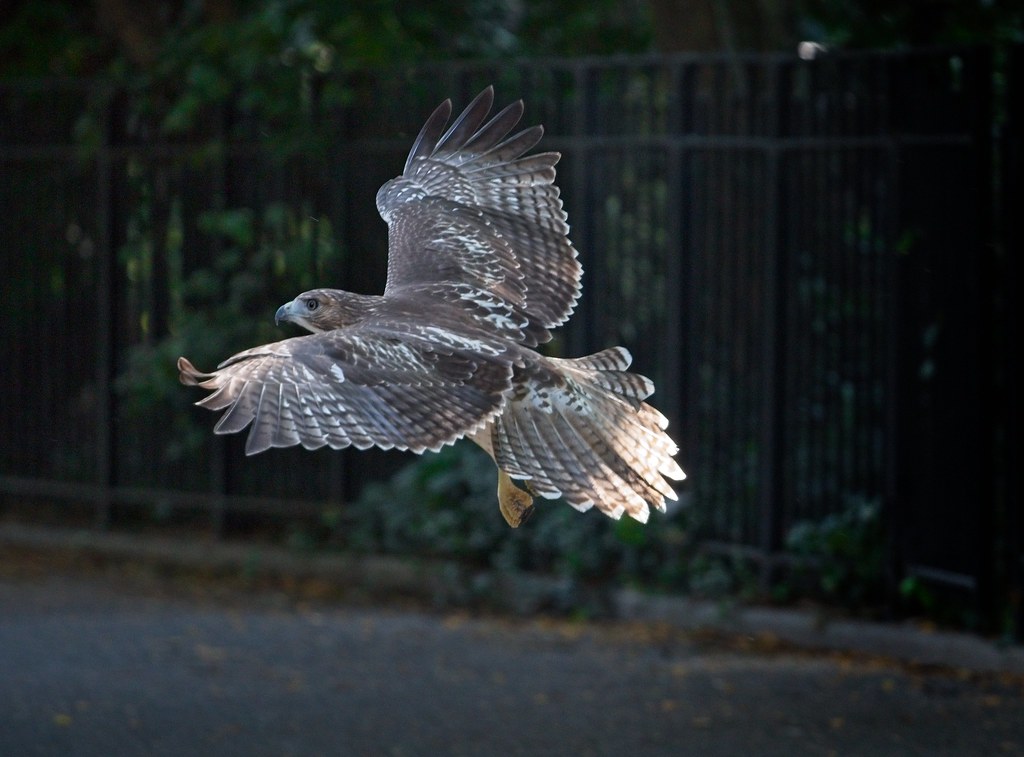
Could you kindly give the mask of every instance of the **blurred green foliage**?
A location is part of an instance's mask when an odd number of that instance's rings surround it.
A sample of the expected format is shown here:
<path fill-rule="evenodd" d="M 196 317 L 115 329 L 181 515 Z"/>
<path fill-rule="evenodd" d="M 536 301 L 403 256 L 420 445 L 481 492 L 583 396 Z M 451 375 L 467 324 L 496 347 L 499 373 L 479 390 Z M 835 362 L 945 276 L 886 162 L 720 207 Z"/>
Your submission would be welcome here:
<path fill-rule="evenodd" d="M 221 94 L 236 81 L 287 98 L 288 92 L 273 87 L 277 75 L 288 71 L 327 72 L 363 66 L 455 58 L 483 58 L 516 55 L 568 55 L 636 52 L 651 49 L 650 12 L 644 0 L 558 0 L 554 2 L 505 3 L 492 0 L 423 0 L 413 4 L 391 0 L 361 0 L 343 3 L 330 0 L 260 0 L 256 2 L 195 2 L 110 0 L 106 14 L 94 4 L 63 0 L 20 1 L 0 10 L 0 75 L 32 74 L 88 75 L 149 68 L 153 83 L 174 75 L 187 74 L 182 82 L 200 99 Z M 148 34 L 153 48 L 140 55 L 118 26 Z M 151 11 L 153 18 L 140 20 L 136 15 Z"/>
<path fill-rule="evenodd" d="M 851 48 L 878 48 L 954 44 L 986 44 L 1024 40 L 1024 4 L 1017 0 L 989 0 L 966 2 L 962 0 L 941 0 L 925 3 L 912 0 L 812 0 L 801 6 L 801 23 L 808 38 L 838 47 Z"/>
<path fill-rule="evenodd" d="M 643 0 L 562 0 L 556 3 L 503 3 L 492 0 L 471 0 L 457 4 L 439 0 L 405 4 L 387 0 L 364 0 L 348 3 L 319 0 L 262 0 L 258 2 L 175 2 L 171 0 L 117 0 L 95 5 L 63 0 L 16 3 L 0 12 L 0 77 L 49 75 L 95 76 L 127 95 L 124 123 L 141 139 L 198 137 L 216 142 L 223 137 L 240 136 L 258 141 L 274 155 L 323 154 L 327 131 L 317 128 L 317 114 L 329 112 L 349 99 L 341 74 L 376 66 L 459 58 L 505 58 L 509 56 L 603 54 L 650 50 L 650 20 Z M 105 127 L 107 100 L 101 95 L 77 126 L 81 146 L 95 148 Z M 208 122 L 228 102 L 246 118 L 232 119 L 238 129 L 257 129 L 243 135 L 222 134 Z"/>
<path fill-rule="evenodd" d="M 450 58 L 603 54 L 652 50 L 654 25 L 672 27 L 691 18 L 669 4 L 638 0 L 570 0 L 506 2 L 495 0 L 422 0 L 414 4 L 385 0 L 338 2 L 331 0 L 109 0 L 101 4 L 68 0 L 13 0 L 0 6 L 0 75 L 112 75 L 147 71 L 147 85 L 168 86 L 183 93 L 168 125 L 178 128 L 197 105 L 241 85 L 269 111 L 301 100 L 302 94 L 280 84 L 304 75 L 360 66 Z M 758 2 L 796 27 L 786 37 L 815 40 L 832 46 L 857 48 L 939 44 L 987 43 L 1024 38 L 1024 4 L 1017 0 L 987 2 L 887 0 L 854 3 L 849 0 L 740 0 L 719 12 L 734 24 L 745 18 L 742 5 Z"/>
<path fill-rule="evenodd" d="M 844 510 L 815 521 L 807 520 L 795 523 L 786 536 L 786 550 L 796 558 L 795 566 L 796 580 L 790 586 L 795 588 L 809 579 L 814 593 L 831 602 L 853 608 L 861 608 L 882 603 L 885 590 L 885 534 L 882 523 L 880 502 L 852 497 Z"/>
<path fill-rule="evenodd" d="M 786 540 L 786 551 L 793 559 L 794 570 L 770 587 L 761 585 L 758 566 L 742 556 L 705 552 L 696 539 L 700 526 L 689 507 L 673 505 L 668 514 L 654 512 L 646 525 L 625 517 L 616 522 L 593 510 L 582 515 L 562 501 L 534 500 L 538 512 L 518 530 L 509 529 L 497 511 L 495 467 L 483 451 L 465 442 L 411 463 L 389 481 L 369 485 L 342 517 L 331 522 L 335 542 L 357 551 L 452 559 L 478 568 L 542 573 L 569 578 L 574 586 L 635 587 L 656 591 L 674 591 L 714 600 L 739 599 L 786 602 L 809 598 L 858 611 L 869 611 L 880 604 L 884 594 L 884 536 L 878 502 L 854 501 L 839 514 L 794 524 Z M 566 610 L 574 610 L 573 601 L 588 602 L 586 591 L 568 596 Z"/>
<path fill-rule="evenodd" d="M 688 537 L 686 509 L 677 508 L 670 517 L 655 512 L 646 526 L 626 517 L 616 522 L 595 511 L 581 514 L 564 502 L 536 498 L 537 513 L 519 529 L 510 529 L 499 514 L 496 496 L 497 470 L 486 454 L 474 445 L 464 442 L 410 464 L 389 481 L 368 485 L 360 498 L 348 507 L 344 526 L 339 525 L 339 535 L 347 546 L 363 551 L 454 558 L 475 566 L 505 571 L 518 570 L 557 574 L 581 582 L 601 582 L 667 589 L 684 588 L 693 547 Z"/>
<path fill-rule="evenodd" d="M 185 354 L 202 368 L 209 368 L 232 353 L 256 344 L 272 342 L 289 336 L 276 327 L 265 303 L 280 300 L 280 304 L 302 291 L 319 286 L 340 253 L 329 220 L 274 202 L 258 213 L 245 207 L 204 212 L 198 219 L 199 229 L 218 243 L 221 251 L 206 264 L 185 272 L 181 264 L 181 237 L 172 221 L 167 236 L 171 300 L 166 334 L 145 335 L 131 347 L 116 387 L 122 398 L 120 405 L 126 421 L 151 419 L 155 411 L 168 411 L 173 433 L 165 434 L 167 462 L 196 453 L 210 433 L 207 424 L 198 425 L 186 408 L 196 397 L 183 391 L 177 380 L 176 358 Z M 128 269 L 147 259 L 145 250 L 134 248 L 131 239 L 121 253 Z M 149 240 L 148 235 L 139 235 L 133 244 L 145 246 Z M 144 320 L 149 312 L 143 303 L 137 316 Z"/>

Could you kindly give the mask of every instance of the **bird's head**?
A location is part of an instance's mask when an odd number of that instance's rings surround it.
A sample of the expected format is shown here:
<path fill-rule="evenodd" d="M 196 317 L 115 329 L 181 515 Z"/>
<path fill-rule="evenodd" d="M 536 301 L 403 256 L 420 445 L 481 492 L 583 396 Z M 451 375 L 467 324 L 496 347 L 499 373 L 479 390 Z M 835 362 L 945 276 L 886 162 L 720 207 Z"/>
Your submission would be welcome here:
<path fill-rule="evenodd" d="M 275 323 L 279 325 L 283 321 L 292 322 L 312 332 L 328 331 L 347 325 L 352 321 L 345 303 L 347 293 L 339 290 L 317 289 L 304 292 L 291 301 L 281 306 L 275 314 Z"/>

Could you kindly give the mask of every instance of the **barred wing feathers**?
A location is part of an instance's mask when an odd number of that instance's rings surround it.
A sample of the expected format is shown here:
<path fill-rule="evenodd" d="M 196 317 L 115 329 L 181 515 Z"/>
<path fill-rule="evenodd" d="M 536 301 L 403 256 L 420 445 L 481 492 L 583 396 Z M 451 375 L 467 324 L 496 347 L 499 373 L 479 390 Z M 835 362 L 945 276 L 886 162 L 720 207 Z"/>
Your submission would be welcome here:
<path fill-rule="evenodd" d="M 540 140 L 544 129 L 537 125 L 508 136 L 523 115 L 522 101 L 511 104 L 487 121 L 493 101 L 493 88 L 484 89 L 445 132 L 452 105 L 446 100 L 429 118 L 414 143 L 401 176 L 386 183 L 377 194 L 377 208 L 389 227 L 389 261 L 385 297 L 407 287 L 436 282 L 475 289 L 485 297 L 499 297 L 508 313 L 506 335 L 530 347 L 550 339 L 549 330 L 567 321 L 580 295 L 582 269 L 567 234 L 569 230 L 559 191 L 554 182 L 559 153 L 549 152 L 525 155 Z"/>
<path fill-rule="evenodd" d="M 511 368 L 507 362 L 460 348 L 460 336 L 439 332 L 434 340 L 397 338 L 363 329 L 329 332 L 289 339 L 247 350 L 227 359 L 214 372 L 202 373 L 183 357 L 178 362 L 181 382 L 214 391 L 196 405 L 225 412 L 214 429 L 218 434 L 235 433 L 251 425 L 246 446 L 247 455 L 273 448 L 300 445 L 308 449 L 376 446 L 417 452 L 434 451 L 485 425 L 503 408 L 503 395 L 510 386 Z"/>
<path fill-rule="evenodd" d="M 619 346 L 584 358 L 562 360 L 539 357 L 515 377 L 513 393 L 506 409 L 493 425 L 491 441 L 497 463 L 514 478 L 526 480 L 534 492 L 548 498 L 564 497 L 573 507 L 584 511 L 594 506 L 614 519 L 626 514 L 645 523 L 652 508 L 665 511 L 665 500 L 678 498 L 667 479 L 681 480 L 686 476 L 673 459 L 678 449 L 666 432 L 666 417 L 644 401 L 653 391 L 653 384 L 644 377 L 626 371 L 631 361 L 628 351 Z"/>

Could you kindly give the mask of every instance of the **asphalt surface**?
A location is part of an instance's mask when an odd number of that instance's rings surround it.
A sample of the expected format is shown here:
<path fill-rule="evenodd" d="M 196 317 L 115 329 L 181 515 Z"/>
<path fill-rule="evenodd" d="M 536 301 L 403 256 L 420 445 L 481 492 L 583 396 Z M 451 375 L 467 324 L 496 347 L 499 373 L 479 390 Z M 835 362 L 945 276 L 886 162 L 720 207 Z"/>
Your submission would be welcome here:
<path fill-rule="evenodd" d="M 906 668 L 877 658 L 771 649 L 739 639 L 703 638 L 662 626 L 541 620 L 525 621 L 355 606 L 303 599 L 275 590 L 236 591 L 231 587 L 169 590 L 109 573 L 86 575 L 18 575 L 0 571 L 0 755 L 1024 755 L 1024 685 L 1019 678 Z"/>

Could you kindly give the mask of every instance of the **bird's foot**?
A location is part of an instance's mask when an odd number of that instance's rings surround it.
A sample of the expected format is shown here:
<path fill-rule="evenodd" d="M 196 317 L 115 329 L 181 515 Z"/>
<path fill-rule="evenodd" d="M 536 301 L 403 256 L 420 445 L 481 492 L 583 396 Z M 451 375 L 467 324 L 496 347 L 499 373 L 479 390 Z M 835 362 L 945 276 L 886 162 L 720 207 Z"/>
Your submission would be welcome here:
<path fill-rule="evenodd" d="M 503 470 L 499 470 L 498 487 L 498 497 L 499 507 L 503 516 L 510 527 L 516 528 L 523 524 L 532 514 L 534 510 L 533 499 L 530 494 L 515 486 L 510 477 Z"/>

